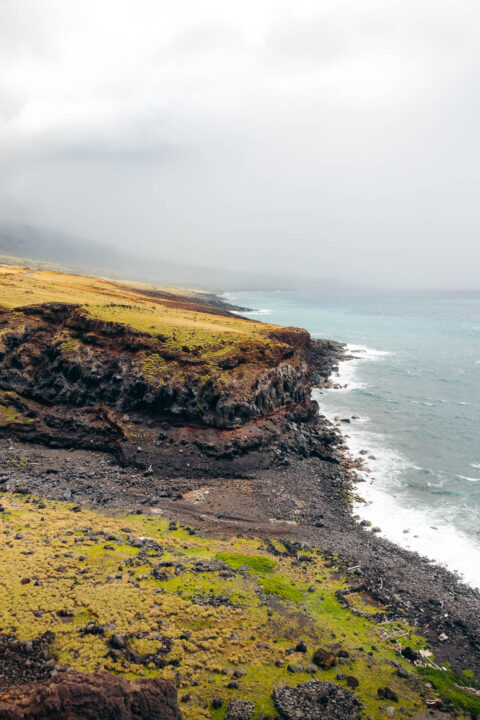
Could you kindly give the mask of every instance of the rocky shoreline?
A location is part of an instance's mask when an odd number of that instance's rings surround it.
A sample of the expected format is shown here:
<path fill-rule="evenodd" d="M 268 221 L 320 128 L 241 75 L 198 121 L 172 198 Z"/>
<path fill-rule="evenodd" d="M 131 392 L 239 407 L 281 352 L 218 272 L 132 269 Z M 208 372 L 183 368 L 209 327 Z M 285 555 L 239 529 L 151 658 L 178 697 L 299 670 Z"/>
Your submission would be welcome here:
<path fill-rule="evenodd" d="M 336 599 L 348 608 L 350 593 L 365 594 L 389 622 L 404 621 L 426 639 L 437 668 L 444 662 L 454 671 L 480 673 L 480 595 L 444 569 L 377 536 L 353 519 L 350 506 L 356 465 L 348 459 L 339 430 L 320 414 L 317 403 L 311 400 L 311 388 L 326 385 L 345 352 L 344 346 L 328 340 L 313 341 L 305 330 L 262 326 L 260 336 L 232 345 L 231 340 L 205 357 L 190 336 L 180 342 L 161 333 L 133 330 L 123 324 L 94 317 L 78 306 L 47 302 L 1 313 L 3 339 L 0 351 L 0 491 L 12 496 L 41 498 L 68 503 L 75 513 L 87 508 L 166 519 L 212 538 L 262 538 L 275 556 L 275 540 L 321 553 L 347 584 Z M 75 692 L 104 694 L 103 688 L 77 676 Z M 276 709 L 288 719 L 292 697 L 287 693 L 277 693 Z M 211 312 L 228 324 L 231 309 L 210 298 Z M 308 688 L 308 703 L 331 692 L 320 683 Z M 5 676 L 9 675 L 8 662 L 15 638 L 4 637 Z M 58 687 L 39 675 L 43 692 L 57 694 Z M 181 298 L 182 311 L 198 312 L 199 303 Z M 406 660 L 422 665 L 422 658 L 412 648 Z M 170 687 L 150 687 L 147 693 L 170 693 Z M 178 717 L 175 702 L 163 717 Z M 125 313 L 124 306 L 117 305 L 114 312 Z"/>
<path fill-rule="evenodd" d="M 182 520 L 211 533 L 248 533 L 255 536 L 285 538 L 308 543 L 338 556 L 338 565 L 343 569 L 353 567 L 355 582 L 388 608 L 392 615 L 406 617 L 427 637 L 438 661 L 448 661 L 455 670 L 465 666 L 480 672 L 480 595 L 448 571 L 413 553 L 380 538 L 352 518 L 349 502 L 357 467 L 342 452 L 342 442 L 337 430 L 313 408 L 313 412 L 270 417 L 260 429 L 269 436 L 263 445 L 257 438 L 237 441 L 226 449 L 223 440 L 206 449 L 198 440 L 197 431 L 174 428 L 175 438 L 160 460 L 170 471 L 164 474 L 152 471 L 149 460 L 114 457 L 105 452 L 43 447 L 13 439 L 0 439 L 1 485 L 3 489 L 92 506 L 166 515 L 173 520 Z M 330 371 L 341 356 L 337 345 L 327 364 Z M 277 443 L 282 436 L 282 449 L 279 454 Z"/>

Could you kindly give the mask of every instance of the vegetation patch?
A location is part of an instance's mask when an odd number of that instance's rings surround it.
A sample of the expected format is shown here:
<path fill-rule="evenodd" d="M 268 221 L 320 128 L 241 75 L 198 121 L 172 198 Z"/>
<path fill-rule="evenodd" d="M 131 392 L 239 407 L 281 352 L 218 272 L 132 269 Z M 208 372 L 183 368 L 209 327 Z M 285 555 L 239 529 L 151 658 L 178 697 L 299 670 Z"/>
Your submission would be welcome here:
<path fill-rule="evenodd" d="M 33 423 L 35 420 L 32 418 L 25 417 L 17 408 L 11 405 L 6 405 L 0 404 L 0 425 L 24 425 Z"/>
<path fill-rule="evenodd" d="M 264 556 L 258 556 L 228 553 L 218 554 L 217 557 L 231 567 L 235 569 L 239 569 L 245 567 L 259 574 L 267 574 L 273 572 L 273 569 L 279 565 L 275 562 Z"/>
<path fill-rule="evenodd" d="M 172 372 L 180 372 L 175 362 L 185 363 L 187 368 L 203 363 L 205 380 L 211 379 L 213 369 L 230 370 L 239 366 L 270 366 L 293 352 L 287 340 L 302 331 L 290 329 L 283 341 L 284 328 L 253 321 L 221 311 L 208 303 L 203 292 L 138 283 L 121 283 L 103 279 L 37 269 L 31 271 L 25 266 L 0 265 L 0 306 L 18 314 L 16 328 L 20 332 L 21 307 L 47 303 L 61 303 L 80 306 L 93 317 L 101 321 L 117 323 L 151 337 L 153 347 L 159 342 L 161 353 L 154 352 L 143 360 L 145 373 L 150 380 L 163 379 L 167 364 Z M 69 353 L 79 348 L 79 343 L 64 329 L 57 337 L 58 346 L 62 353 Z M 7 327 L 2 333 L 12 330 Z"/>
<path fill-rule="evenodd" d="M 397 694 L 396 717 L 404 719 L 424 708 L 424 679 L 471 713 L 479 700 L 468 691 L 472 679 L 446 673 L 424 676 L 398 654 L 405 644 L 418 649 L 426 642 L 402 621 L 379 622 L 377 618 L 358 615 L 338 600 L 338 592 L 348 588 L 348 577 L 339 577 L 317 550 L 302 549 L 298 554 L 276 554 L 282 543 L 276 542 L 272 554 L 262 540 L 243 537 L 224 539 L 191 535 L 184 527 L 171 527 L 165 519 L 154 516 L 104 514 L 65 503 L 42 501 L 30 496 L 3 493 L 0 516 L 0 628 L 26 642 L 49 630 L 55 634 L 53 649 L 58 665 L 86 671 L 105 669 L 129 678 L 161 676 L 177 684 L 183 715 L 190 720 L 225 719 L 229 700 L 249 697 L 255 704 L 255 718 L 262 714 L 277 717 L 270 698 L 274 687 L 281 684 L 295 685 L 313 677 L 347 686 L 345 678 L 354 677 L 359 685 L 352 690 L 362 704 L 364 717 L 381 720 L 389 703 L 378 696 L 377 689 L 388 687 Z M 338 655 L 336 665 L 326 670 L 312 663 L 313 653 L 320 646 Z M 126 646 L 112 654 L 112 635 L 124 634 Z M 408 667 L 410 678 L 400 677 L 397 666 Z M 222 708 L 212 709 L 212 699 L 222 699 Z"/>
<path fill-rule="evenodd" d="M 469 713 L 474 717 L 480 716 L 480 692 L 474 679 L 469 676 L 468 670 L 461 675 L 448 671 L 440 670 L 432 667 L 428 667 L 421 670 L 424 677 L 435 689 L 446 703 L 447 699 L 455 706 Z"/>

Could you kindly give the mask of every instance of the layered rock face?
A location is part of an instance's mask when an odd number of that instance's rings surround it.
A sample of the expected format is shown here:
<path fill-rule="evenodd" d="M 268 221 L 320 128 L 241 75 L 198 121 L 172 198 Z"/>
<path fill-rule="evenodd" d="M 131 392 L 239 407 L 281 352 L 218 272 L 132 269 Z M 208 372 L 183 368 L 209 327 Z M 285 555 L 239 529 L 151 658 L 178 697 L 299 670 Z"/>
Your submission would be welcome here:
<path fill-rule="evenodd" d="M 80 306 L 52 303 L 25 307 L 1 313 L 0 377 L 1 407 L 0 425 L 16 436 L 50 444 L 116 451 L 124 458 L 136 457 L 133 446 L 158 447 L 180 428 L 189 428 L 190 438 L 200 450 L 208 455 L 225 454 L 225 443 L 230 449 L 230 455 L 261 448 L 283 435 L 286 446 L 290 446 L 289 433 L 299 438 L 302 454 L 325 454 L 325 433 L 321 441 L 315 422 L 317 407 L 310 399 L 312 385 L 328 375 L 340 351 L 338 344 L 312 340 L 306 331 L 295 328 L 274 328 L 257 341 L 249 339 L 205 354 L 187 346 L 174 347 L 166 337 L 138 331 L 119 323 L 103 321 L 91 316 Z M 309 423 L 316 436 L 313 443 L 290 426 L 292 422 Z M 139 425 L 146 430 L 139 438 Z M 266 429 L 260 428 L 268 418 Z"/>
<path fill-rule="evenodd" d="M 238 353 L 218 357 L 211 366 L 185 352 L 176 352 L 165 346 L 161 338 L 137 332 L 117 323 L 97 321 L 78 307 L 53 304 L 23 308 L 14 318 L 12 332 L 5 332 L 0 358 L 0 386 L 5 390 L 13 390 L 25 397 L 49 405 L 65 404 L 75 407 L 103 405 L 122 411 L 139 410 L 181 421 L 223 428 L 238 427 L 288 404 L 305 402 L 310 394 L 306 364 L 301 360 L 302 341 L 306 340 L 299 331 L 290 333 L 287 343 L 277 337 L 271 358 L 253 357 L 255 349 L 245 348 L 245 354 Z M 13 316 L 8 312 L 0 320 L 7 329 Z M 251 365 L 254 360 L 256 368 L 242 366 Z"/>
<path fill-rule="evenodd" d="M 59 674 L 46 681 L 22 686 L 10 690 L 0 695 L 0 717 L 4 720 L 181 720 L 182 716 L 178 707 L 176 689 L 172 684 L 159 678 L 141 679 L 131 682 L 123 678 L 114 676 L 107 672 L 88 674 L 72 671 Z"/>

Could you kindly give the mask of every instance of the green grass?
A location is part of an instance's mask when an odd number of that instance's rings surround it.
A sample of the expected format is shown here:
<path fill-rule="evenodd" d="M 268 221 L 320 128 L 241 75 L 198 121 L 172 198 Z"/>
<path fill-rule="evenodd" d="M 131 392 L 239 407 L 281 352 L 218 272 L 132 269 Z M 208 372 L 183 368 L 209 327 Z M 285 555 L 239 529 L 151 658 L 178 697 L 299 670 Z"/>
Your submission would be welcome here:
<path fill-rule="evenodd" d="M 34 418 L 28 418 L 26 417 L 14 407 L 9 405 L 0 405 L 0 425 L 27 425 L 35 422 Z"/>
<path fill-rule="evenodd" d="M 263 556 L 257 556 L 241 554 L 219 554 L 217 557 L 234 569 L 238 569 L 245 567 L 260 577 L 256 579 L 257 584 L 260 585 L 266 594 L 275 595 L 286 600 L 293 602 L 299 602 L 303 597 L 303 593 L 291 584 L 291 581 L 280 575 L 276 574 L 272 574 L 274 569 L 279 564 Z"/>
<path fill-rule="evenodd" d="M 402 644 L 391 641 L 392 633 L 407 634 L 400 640 L 416 648 L 426 644 L 410 626 L 397 621 L 380 630 L 374 617 L 360 617 L 339 602 L 336 592 L 348 588 L 348 576 L 340 577 L 315 550 L 305 550 L 309 563 L 270 553 L 261 539 L 240 537 L 221 538 L 190 535 L 183 527 L 170 531 L 168 521 L 153 516 L 104 514 L 84 508 L 78 513 L 71 513 L 71 504 L 46 501 L 41 513 L 31 496 L 3 493 L 1 521 L 5 532 L 0 532 L 0 626 L 25 642 L 51 629 L 55 634 L 54 650 L 59 663 L 87 672 L 104 669 L 128 678 L 159 676 L 174 681 L 181 697 L 188 693 L 191 700 L 179 703 L 184 717 L 193 720 L 225 719 L 230 698 L 250 698 L 255 704 L 254 719 L 263 714 L 277 718 L 271 699 L 273 688 L 280 684 L 293 686 L 312 677 L 341 684 L 338 671 L 355 676 L 361 685 L 353 691 L 364 708 L 363 720 L 384 720 L 386 703 L 378 698 L 377 689 L 389 685 L 399 696 L 396 719 L 403 720 L 426 708 L 418 685 L 396 675 L 392 661 L 407 665 L 398 653 Z M 168 658 L 173 662 L 160 669 L 108 657 L 108 637 L 112 631 L 130 633 L 129 644 L 142 654 L 158 647 L 159 633 L 173 643 Z M 338 642 L 349 654 L 348 667 L 290 674 L 288 664 L 310 663 L 316 647 L 335 648 Z M 477 701 L 464 690 L 470 679 L 449 674 L 427 678 L 460 706 L 475 710 Z M 154 538 L 162 550 L 143 552 L 128 542 L 127 536 Z M 111 628 L 102 636 L 83 635 L 79 632 L 90 620 Z M 165 577 L 157 579 L 151 570 L 159 561 L 181 563 L 181 569 L 165 566 Z M 245 670 L 237 690 L 226 687 L 237 667 Z M 210 561 L 221 559 L 232 571 L 212 570 Z M 65 622 L 56 614 L 60 608 L 73 612 L 72 622 Z M 225 705 L 213 713 L 212 698 L 221 697 Z M 293 650 L 301 638 L 307 644 L 307 654 Z M 22 577 L 39 578 L 39 584 L 22 584 Z M 211 569 L 199 570 L 195 565 L 200 558 Z M 413 666 L 408 666 L 410 673 L 425 680 Z M 105 542 L 103 531 L 119 539 Z M 33 555 L 23 555 L 26 542 Z M 14 534 L 20 531 L 25 540 L 15 540 Z"/>
<path fill-rule="evenodd" d="M 241 554 L 224 553 L 218 555 L 217 558 L 221 560 L 234 569 L 239 569 L 244 566 L 257 573 L 262 574 L 267 574 L 273 572 L 273 569 L 279 565 L 275 562 L 266 557 Z"/>
<path fill-rule="evenodd" d="M 448 671 L 444 671 L 431 668 L 422 668 L 421 671 L 426 681 L 430 682 L 441 697 L 448 697 L 455 706 L 476 717 L 480 715 L 480 697 L 469 693 L 466 688 L 472 688 L 476 689 L 476 684 L 470 677 L 465 677 L 465 672 L 461 675 Z"/>
<path fill-rule="evenodd" d="M 296 587 L 292 585 L 288 579 L 280 575 L 272 575 L 270 576 L 258 579 L 258 583 L 263 589 L 266 594 L 275 595 L 286 600 L 296 603 L 300 602 L 304 596 L 303 592 Z"/>

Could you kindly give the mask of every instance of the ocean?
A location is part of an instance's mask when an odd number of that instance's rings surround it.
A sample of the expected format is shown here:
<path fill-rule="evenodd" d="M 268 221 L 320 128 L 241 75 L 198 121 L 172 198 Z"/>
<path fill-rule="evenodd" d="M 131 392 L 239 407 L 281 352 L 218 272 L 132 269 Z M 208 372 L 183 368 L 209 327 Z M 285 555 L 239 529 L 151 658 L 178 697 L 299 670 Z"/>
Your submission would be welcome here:
<path fill-rule="evenodd" d="M 322 413 L 333 421 L 350 419 L 349 423 L 339 422 L 351 455 L 365 459 L 366 467 L 355 490 L 362 500 L 355 502 L 354 512 L 382 530 L 379 534 L 457 572 L 466 583 L 480 587 L 480 292 L 387 292 L 358 290 L 329 292 L 240 292 L 227 294 L 228 301 L 256 310 L 245 316 L 273 323 L 304 327 L 315 337 L 332 339 L 346 343 L 355 359 L 341 363 L 338 377 L 332 379 L 343 388 L 313 391 Z"/>

